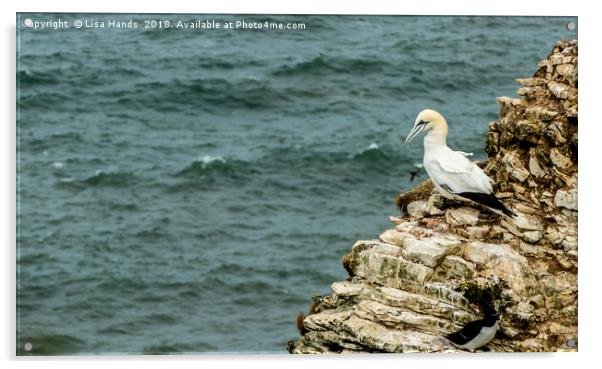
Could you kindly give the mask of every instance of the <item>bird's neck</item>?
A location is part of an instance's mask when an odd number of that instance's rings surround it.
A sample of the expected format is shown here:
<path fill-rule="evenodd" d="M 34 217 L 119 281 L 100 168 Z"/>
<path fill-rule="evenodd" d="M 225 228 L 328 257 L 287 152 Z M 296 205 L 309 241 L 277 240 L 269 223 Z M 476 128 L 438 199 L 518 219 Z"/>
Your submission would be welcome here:
<path fill-rule="evenodd" d="M 424 147 L 425 151 L 436 150 L 447 146 L 446 142 L 447 132 L 442 131 L 438 130 L 431 130 L 424 138 Z"/>

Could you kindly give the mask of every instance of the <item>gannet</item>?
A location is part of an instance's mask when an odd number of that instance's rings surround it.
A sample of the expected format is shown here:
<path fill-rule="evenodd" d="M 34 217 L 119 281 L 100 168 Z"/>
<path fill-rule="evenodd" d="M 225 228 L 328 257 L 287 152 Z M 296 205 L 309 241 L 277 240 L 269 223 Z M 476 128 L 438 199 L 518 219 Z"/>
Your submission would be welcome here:
<path fill-rule="evenodd" d="M 489 313 L 483 319 L 477 320 L 469 323 L 459 331 L 445 336 L 451 343 L 460 348 L 472 351 L 486 345 L 493 340 L 499 327 L 497 315 Z"/>
<path fill-rule="evenodd" d="M 424 131 L 429 131 L 424 138 L 424 150 L 423 165 L 432 181 L 435 188 L 445 197 L 452 200 L 458 200 L 471 201 L 479 204 L 498 214 L 509 216 L 514 216 L 513 212 L 507 208 L 493 195 L 492 180 L 474 163 L 466 158 L 472 154 L 459 151 L 453 151 L 447 146 L 446 141 L 448 130 L 448 125 L 444 117 L 434 110 L 427 109 L 420 112 L 411 131 L 404 142 L 410 143 L 418 134 Z"/>

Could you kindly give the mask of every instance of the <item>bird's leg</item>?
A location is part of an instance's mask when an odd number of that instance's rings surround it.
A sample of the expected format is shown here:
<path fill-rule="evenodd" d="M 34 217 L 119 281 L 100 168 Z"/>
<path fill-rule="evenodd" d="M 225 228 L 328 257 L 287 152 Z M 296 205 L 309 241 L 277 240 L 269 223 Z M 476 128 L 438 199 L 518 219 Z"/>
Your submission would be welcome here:
<path fill-rule="evenodd" d="M 440 200 L 436 201 L 434 204 L 435 208 L 436 207 L 440 210 L 444 210 L 451 207 L 456 207 L 462 205 L 462 202 L 454 200 L 449 199 L 444 197 L 440 197 Z"/>

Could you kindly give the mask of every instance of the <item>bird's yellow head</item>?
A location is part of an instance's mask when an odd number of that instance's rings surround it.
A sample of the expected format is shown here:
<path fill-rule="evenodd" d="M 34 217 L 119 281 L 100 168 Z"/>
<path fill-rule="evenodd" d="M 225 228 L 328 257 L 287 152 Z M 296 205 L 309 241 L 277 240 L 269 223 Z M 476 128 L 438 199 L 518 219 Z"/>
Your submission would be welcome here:
<path fill-rule="evenodd" d="M 420 112 L 417 117 L 415 121 L 414 125 L 411 131 L 408 135 L 405 141 L 407 143 L 411 142 L 416 136 L 422 132 L 432 130 L 433 133 L 439 134 L 443 135 L 443 137 L 447 136 L 447 123 L 445 119 L 441 114 L 434 110 L 427 109 Z"/>

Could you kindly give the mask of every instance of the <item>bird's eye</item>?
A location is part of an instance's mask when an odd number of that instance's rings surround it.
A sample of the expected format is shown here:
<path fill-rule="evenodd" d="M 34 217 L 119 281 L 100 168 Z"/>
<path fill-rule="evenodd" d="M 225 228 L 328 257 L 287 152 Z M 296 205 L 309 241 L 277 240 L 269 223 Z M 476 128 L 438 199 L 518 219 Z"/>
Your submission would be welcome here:
<path fill-rule="evenodd" d="M 427 122 L 423 120 L 422 120 L 417 124 L 420 125 L 425 125 L 429 122 Z"/>

